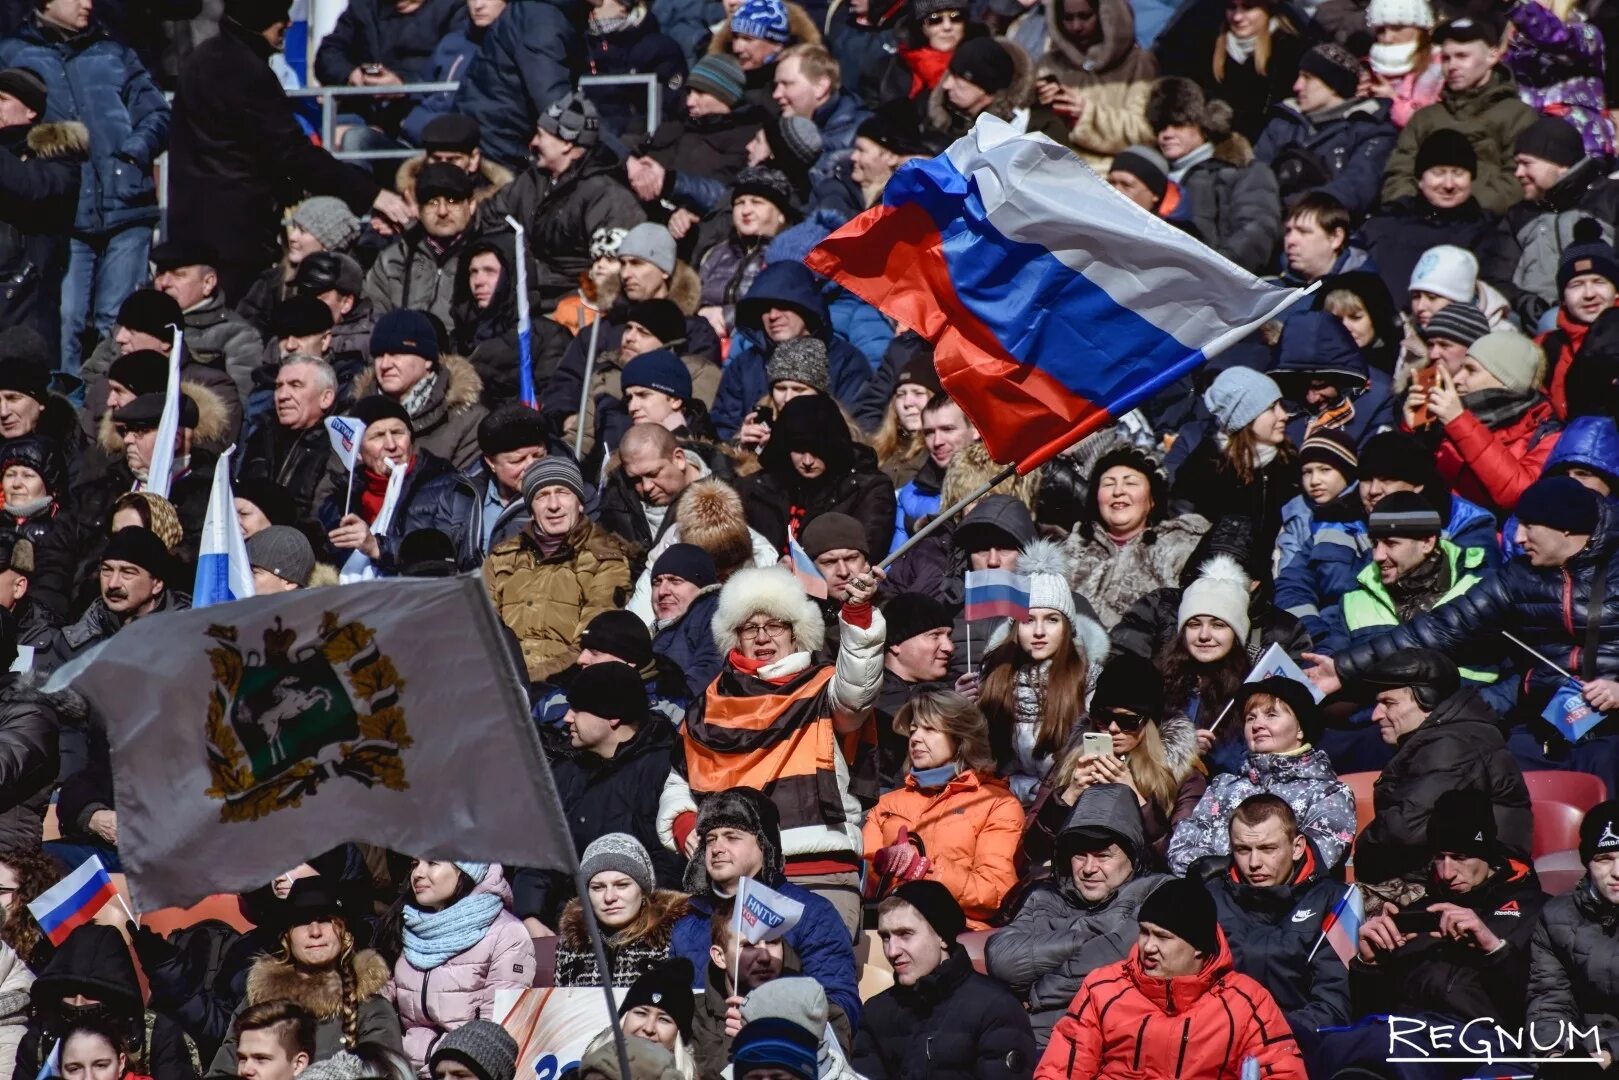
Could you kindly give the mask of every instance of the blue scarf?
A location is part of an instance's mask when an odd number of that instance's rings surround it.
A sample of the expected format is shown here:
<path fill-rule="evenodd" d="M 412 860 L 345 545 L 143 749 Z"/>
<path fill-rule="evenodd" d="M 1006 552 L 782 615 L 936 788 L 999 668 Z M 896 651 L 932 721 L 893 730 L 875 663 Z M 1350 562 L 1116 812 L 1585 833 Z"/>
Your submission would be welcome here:
<path fill-rule="evenodd" d="M 927 789 L 941 788 L 958 775 L 959 769 L 959 762 L 953 761 L 947 764 L 926 769 L 910 768 L 911 773 L 920 788 Z"/>
<path fill-rule="evenodd" d="M 404 954 L 411 966 L 421 971 L 430 971 L 470 948 L 481 940 L 504 907 L 502 899 L 491 893 L 474 893 L 438 912 L 430 912 L 408 905 L 404 908 Z"/>

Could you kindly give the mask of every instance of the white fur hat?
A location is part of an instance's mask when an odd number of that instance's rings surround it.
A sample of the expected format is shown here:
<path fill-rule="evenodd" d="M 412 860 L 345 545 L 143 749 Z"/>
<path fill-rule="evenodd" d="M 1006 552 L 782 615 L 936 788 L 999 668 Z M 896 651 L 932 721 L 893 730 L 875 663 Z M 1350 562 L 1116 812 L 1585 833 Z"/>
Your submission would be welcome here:
<path fill-rule="evenodd" d="M 1250 577 L 1237 561 L 1228 555 L 1218 555 L 1205 561 L 1199 568 L 1199 576 L 1183 590 L 1177 618 L 1177 626 L 1182 629 L 1191 618 L 1201 615 L 1213 616 L 1231 626 L 1236 633 L 1239 645 L 1247 637 L 1249 630 Z"/>
<path fill-rule="evenodd" d="M 795 651 L 814 652 L 822 646 L 825 636 L 825 624 L 818 605 L 808 596 L 792 573 L 784 567 L 775 566 L 763 568 L 749 567 L 735 572 L 721 589 L 718 603 L 711 621 L 711 630 L 722 658 L 739 645 L 737 628 L 757 613 L 791 624 Z"/>

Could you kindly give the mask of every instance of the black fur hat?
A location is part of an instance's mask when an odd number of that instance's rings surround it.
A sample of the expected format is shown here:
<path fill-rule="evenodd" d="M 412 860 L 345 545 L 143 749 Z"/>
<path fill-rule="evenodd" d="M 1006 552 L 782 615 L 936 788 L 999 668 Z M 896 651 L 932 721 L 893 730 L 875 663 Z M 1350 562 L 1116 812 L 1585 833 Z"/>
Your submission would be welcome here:
<path fill-rule="evenodd" d="M 696 828 L 699 844 L 687 867 L 683 883 L 685 891 L 692 896 L 708 894 L 710 887 L 705 862 L 708 833 L 717 828 L 728 827 L 755 835 L 763 854 L 763 866 L 756 878 L 762 883 L 772 886 L 779 884 L 784 875 L 784 862 L 781 847 L 779 811 L 773 802 L 759 790 L 748 787 L 735 787 L 709 796 L 699 807 Z"/>
<path fill-rule="evenodd" d="M 1232 109 L 1223 101 L 1206 99 L 1202 90 L 1194 81 L 1181 77 L 1165 77 L 1154 82 L 1146 107 L 1146 119 L 1155 133 L 1173 125 L 1194 125 L 1199 127 L 1210 142 L 1218 142 L 1228 137 L 1232 131 Z"/>

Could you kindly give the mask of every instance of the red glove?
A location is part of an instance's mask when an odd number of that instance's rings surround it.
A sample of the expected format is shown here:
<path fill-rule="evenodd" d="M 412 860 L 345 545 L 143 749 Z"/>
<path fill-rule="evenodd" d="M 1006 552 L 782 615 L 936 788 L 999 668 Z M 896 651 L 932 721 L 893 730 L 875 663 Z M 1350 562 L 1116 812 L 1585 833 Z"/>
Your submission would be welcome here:
<path fill-rule="evenodd" d="M 913 864 L 922 858 L 916 847 L 906 841 L 901 841 L 878 850 L 872 864 L 878 874 L 891 876 L 899 880 L 913 880 L 906 875 Z"/>

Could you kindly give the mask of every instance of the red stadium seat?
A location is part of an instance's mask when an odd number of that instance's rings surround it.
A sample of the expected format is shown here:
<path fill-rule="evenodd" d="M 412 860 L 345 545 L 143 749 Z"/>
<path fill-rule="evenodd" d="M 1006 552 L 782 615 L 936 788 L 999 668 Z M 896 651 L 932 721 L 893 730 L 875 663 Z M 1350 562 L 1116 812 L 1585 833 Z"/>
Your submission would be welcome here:
<path fill-rule="evenodd" d="M 1578 848 L 1580 824 L 1586 810 L 1561 801 L 1542 798 L 1532 798 L 1533 824 L 1531 856 L 1537 859 L 1550 853 Z"/>
<path fill-rule="evenodd" d="M 1338 778 L 1349 786 L 1354 796 L 1356 805 L 1356 836 L 1360 833 L 1373 818 L 1373 784 L 1381 773 L 1374 771 L 1364 771 L 1342 775 Z"/>
<path fill-rule="evenodd" d="M 1524 772 L 1524 777 L 1534 806 L 1545 800 L 1552 800 L 1566 804 L 1577 809 L 1581 815 L 1608 797 L 1605 785 L 1601 779 L 1591 774 L 1573 771 L 1541 770 Z"/>
<path fill-rule="evenodd" d="M 190 908 L 163 908 L 144 913 L 140 920 L 142 925 L 165 937 L 176 930 L 189 927 L 210 919 L 224 922 L 244 934 L 253 927 L 241 913 L 238 897 L 232 894 L 215 894 L 204 899 Z"/>
<path fill-rule="evenodd" d="M 987 974 L 985 967 L 984 952 L 988 938 L 996 931 L 990 929 L 975 931 L 966 931 L 958 936 L 957 941 L 965 947 L 976 971 L 981 974 Z"/>

